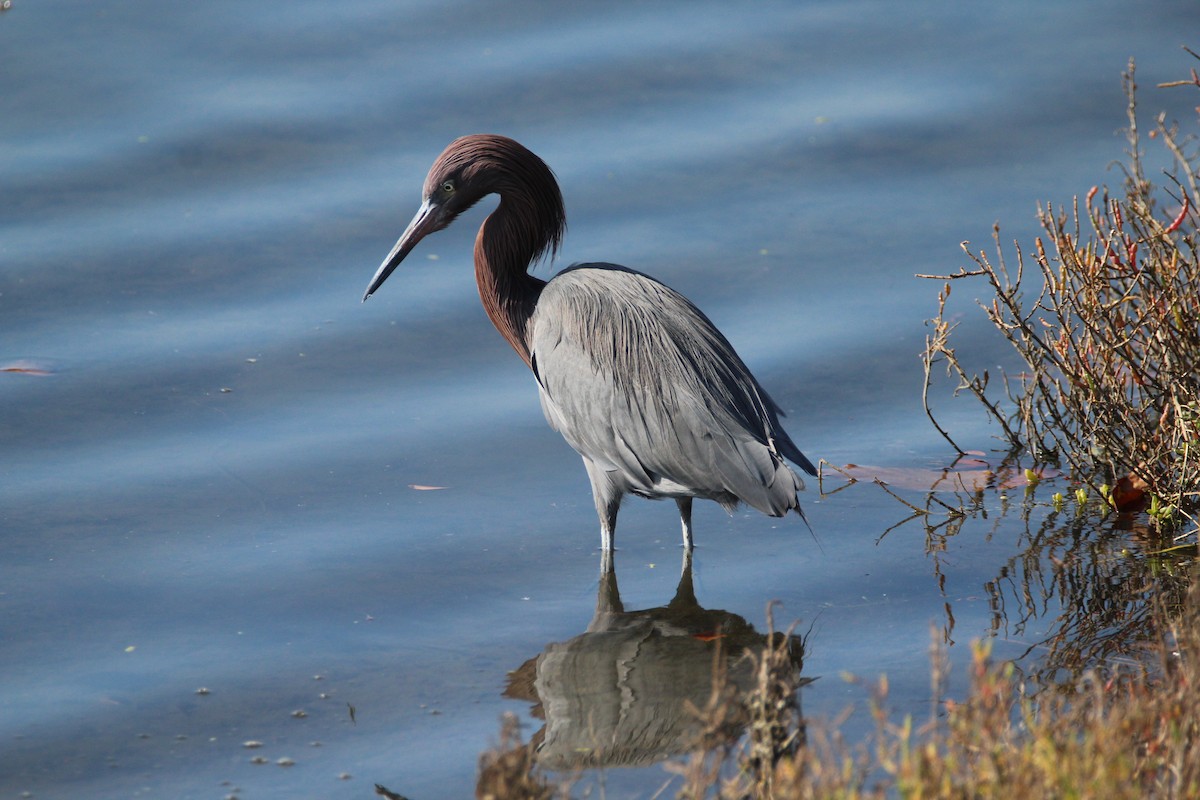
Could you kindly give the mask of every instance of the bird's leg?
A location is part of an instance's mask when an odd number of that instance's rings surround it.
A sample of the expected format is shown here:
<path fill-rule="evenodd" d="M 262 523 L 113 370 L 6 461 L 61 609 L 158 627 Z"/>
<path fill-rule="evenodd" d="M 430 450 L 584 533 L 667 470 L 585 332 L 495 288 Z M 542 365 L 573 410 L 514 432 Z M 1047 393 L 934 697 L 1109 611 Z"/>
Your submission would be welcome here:
<path fill-rule="evenodd" d="M 623 494 L 615 488 L 607 473 L 585 457 L 584 462 L 591 481 L 595 505 L 601 525 L 601 551 L 613 551 L 614 547 L 614 538 L 617 516 Z"/>
<path fill-rule="evenodd" d="M 676 499 L 681 518 L 683 544 L 684 550 L 690 552 L 694 547 L 692 531 L 692 504 L 693 498 L 689 497 L 681 497 Z"/>
<path fill-rule="evenodd" d="M 614 538 L 617 515 L 621 500 L 620 495 L 606 497 L 595 491 L 595 502 L 601 525 L 601 551 L 609 552 L 615 549 L 614 544 Z"/>
<path fill-rule="evenodd" d="M 606 524 L 602 517 L 601 532 L 601 550 L 605 552 L 611 552 L 614 548 L 614 532 L 611 526 Z"/>

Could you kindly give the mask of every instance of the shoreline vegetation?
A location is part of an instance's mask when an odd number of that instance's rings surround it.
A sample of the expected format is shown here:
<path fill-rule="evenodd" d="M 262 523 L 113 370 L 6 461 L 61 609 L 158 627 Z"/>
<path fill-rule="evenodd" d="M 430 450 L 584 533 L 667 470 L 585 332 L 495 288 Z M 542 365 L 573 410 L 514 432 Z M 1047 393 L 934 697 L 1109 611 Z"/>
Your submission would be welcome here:
<path fill-rule="evenodd" d="M 888 711 L 886 677 L 866 686 L 874 732 L 868 741 L 850 744 L 838 734 L 838 721 L 805 721 L 792 701 L 797 687 L 788 676 L 786 648 L 771 644 L 752 657 L 759 680 L 747 697 L 733 697 L 727 684 L 717 678 L 709 705 L 696 711 L 704 732 L 692 754 L 665 764 L 666 777 L 675 776 L 656 797 L 726 800 L 795 799 L 936 798 L 1192 798 L 1200 796 L 1200 697 L 1195 690 L 1200 681 L 1200 592 L 1191 590 L 1182 609 L 1157 609 L 1173 618 L 1161 641 L 1148 645 L 1158 658 L 1133 668 L 1088 671 L 1071 684 L 1034 689 L 1011 662 L 995 662 L 986 643 L 973 644 L 968 695 L 960 701 L 942 697 L 939 688 L 947 674 L 941 646 L 932 647 L 935 708 L 923 724 L 908 716 L 898 720 Z M 499 744 L 481 757 L 476 798 L 483 800 L 571 798 L 571 780 L 550 776 L 538 767 L 534 744 L 522 740 L 516 717 L 505 715 Z M 376 789 L 384 797 L 407 800 L 381 786 Z M 730 727 L 747 733 L 730 738 Z"/>
<path fill-rule="evenodd" d="M 956 392 L 972 395 L 1001 430 L 1004 446 L 1041 464 L 1062 469 L 1106 505 L 1120 512 L 1145 512 L 1150 523 L 1164 533 L 1194 543 L 1200 527 L 1200 295 L 1198 154 L 1194 134 L 1184 135 L 1160 113 L 1147 137 L 1167 150 L 1174 165 L 1155 182 L 1147 174 L 1137 110 L 1133 61 L 1123 79 L 1127 100 L 1127 162 L 1120 165 L 1125 181 L 1120 197 L 1096 185 L 1066 208 L 1039 204 L 1038 219 L 1044 233 L 1033 242 L 1032 255 L 1014 242 L 1015 266 L 1005 257 L 998 226 L 994 227 L 995 256 L 962 248 L 975 267 L 947 275 L 918 275 L 943 282 L 924 355 L 926 413 L 943 438 L 962 455 L 964 451 L 938 421 L 929 403 L 934 366 L 944 364 L 947 374 L 957 380 Z M 990 297 L 978 302 L 995 328 L 1014 350 L 1022 371 L 998 376 L 970 371 L 960 360 L 946 306 L 953 284 L 964 279 L 975 286 L 982 278 Z M 1195 69 L 1190 78 L 1159 87 L 1200 86 Z"/>
<path fill-rule="evenodd" d="M 1063 611 L 1032 663 L 993 660 L 987 641 L 971 644 L 970 686 L 961 700 L 945 696 L 950 630 L 934 630 L 931 653 L 932 699 L 928 720 L 898 719 L 888 710 L 888 680 L 860 681 L 875 731 L 862 742 L 848 743 L 839 734 L 839 720 L 807 720 L 799 707 L 798 636 L 775 633 L 767 610 L 769 633 L 736 657 L 752 685 L 730 680 L 726 662 L 714 657 L 712 690 L 707 704 L 688 706 L 700 732 L 690 753 L 664 761 L 663 785 L 653 797 L 764 800 L 768 798 L 1200 798 L 1200 588 L 1192 580 L 1200 520 L 1200 248 L 1197 140 L 1160 114 L 1146 135 L 1139 128 L 1133 62 L 1124 76 L 1129 124 L 1121 193 L 1098 187 L 1068 205 L 1038 207 L 1043 235 L 1006 261 L 997 225 L 994 256 L 962 246 L 972 265 L 953 274 L 917 276 L 942 282 L 923 357 L 926 413 L 959 456 L 967 454 L 937 420 L 928 392 L 939 367 L 958 383 L 954 394 L 974 397 L 997 427 L 1009 456 L 1001 468 L 1023 472 L 1027 496 L 1022 554 L 987 589 L 1000 609 L 1023 623 L 1031 605 L 1052 596 Z M 536 741 L 524 741 L 517 720 L 508 715 L 496 746 L 480 758 L 477 798 L 571 798 L 570 777 L 539 766 Z M 990 295 L 978 305 L 1015 352 L 1021 371 L 997 376 L 970 370 L 957 349 L 946 305 L 953 286 L 982 283 Z M 964 486 L 953 494 L 959 507 L 932 496 L 925 511 L 904 501 L 926 525 L 926 549 L 938 571 L 939 544 L 980 511 L 979 490 Z M 1044 470 L 1065 473 L 1074 488 L 1055 492 L 1032 524 L 1028 506 Z M 1156 177 L 1146 174 L 1144 138 L 1166 149 L 1173 167 Z M 1200 87 L 1194 68 L 1188 78 L 1159 87 Z M 403 797 L 379 785 L 380 796 Z"/>

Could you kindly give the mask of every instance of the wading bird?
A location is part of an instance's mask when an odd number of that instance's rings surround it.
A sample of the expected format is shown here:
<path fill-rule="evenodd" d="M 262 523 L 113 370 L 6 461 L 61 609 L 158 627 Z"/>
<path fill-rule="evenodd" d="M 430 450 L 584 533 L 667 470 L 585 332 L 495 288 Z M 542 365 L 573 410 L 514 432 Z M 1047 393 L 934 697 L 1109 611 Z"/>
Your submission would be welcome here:
<path fill-rule="evenodd" d="M 584 461 L 600 521 L 602 550 L 612 550 L 618 509 L 624 494 L 677 500 L 685 549 L 692 549 L 692 499 L 712 499 L 731 511 L 740 501 L 776 518 L 793 509 L 803 518 L 797 495 L 804 482 L 785 464 L 785 457 L 813 476 L 816 471 L 778 422 L 782 413 L 711 321 L 685 297 L 647 275 L 611 263 L 577 263 L 545 282 L 527 273 L 533 262 L 558 250 L 566 225 L 562 196 L 552 171 L 540 158 L 512 139 L 496 135 L 471 135 L 454 140 L 433 163 L 424 183 L 422 205 L 372 279 L 362 300 L 373 294 L 424 236 L 446 228 L 458 215 L 489 194 L 499 194 L 499 204 L 480 226 L 474 249 L 475 274 L 482 303 L 493 324 L 534 373 L 545 417 Z"/>

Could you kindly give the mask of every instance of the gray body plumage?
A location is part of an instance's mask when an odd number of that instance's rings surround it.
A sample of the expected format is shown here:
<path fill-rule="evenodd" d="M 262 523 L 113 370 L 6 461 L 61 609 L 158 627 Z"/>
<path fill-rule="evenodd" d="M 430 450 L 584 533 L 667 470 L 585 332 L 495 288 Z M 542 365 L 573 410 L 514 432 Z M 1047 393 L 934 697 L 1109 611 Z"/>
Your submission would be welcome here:
<path fill-rule="evenodd" d="M 731 510 L 740 500 L 773 517 L 800 510 L 797 494 L 804 482 L 785 464 L 785 457 L 812 473 L 813 468 L 779 424 L 780 409 L 757 382 L 725 338 L 707 318 L 682 295 L 644 274 L 611 264 L 587 264 L 571 267 L 553 278 L 542 291 L 526 331 L 545 418 L 583 458 L 590 478 L 606 547 L 610 547 L 619 501 L 627 492 L 649 498 L 676 498 L 683 516 L 685 545 L 691 546 L 690 503 L 693 497 L 711 499 Z"/>

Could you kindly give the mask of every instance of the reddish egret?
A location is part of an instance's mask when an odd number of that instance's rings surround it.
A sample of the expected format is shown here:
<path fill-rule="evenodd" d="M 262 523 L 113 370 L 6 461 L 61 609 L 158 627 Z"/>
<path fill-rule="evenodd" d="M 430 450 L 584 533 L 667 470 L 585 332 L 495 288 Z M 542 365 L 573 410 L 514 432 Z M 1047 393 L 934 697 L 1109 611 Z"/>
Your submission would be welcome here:
<path fill-rule="evenodd" d="M 776 518 L 793 509 L 803 518 L 797 495 L 804 482 L 785 464 L 785 457 L 812 475 L 816 471 L 778 422 L 782 413 L 711 321 L 686 298 L 647 275 L 609 263 L 571 265 L 547 282 L 527 274 L 534 261 L 558 250 L 566 226 L 563 200 L 553 173 L 540 158 L 512 139 L 496 135 L 471 135 L 454 140 L 435 161 L 424 182 L 422 205 L 369 284 L 364 301 L 374 293 L 424 236 L 446 228 L 458 215 L 489 194 L 499 194 L 499 204 L 480 226 L 474 252 L 476 280 L 483 306 L 494 325 L 535 374 L 545 418 L 584 459 L 600 521 L 602 550 L 612 550 L 618 509 L 625 493 L 653 499 L 671 497 L 678 503 L 685 549 L 693 546 L 691 517 L 693 497 L 712 499 L 731 511 L 740 501 Z"/>

